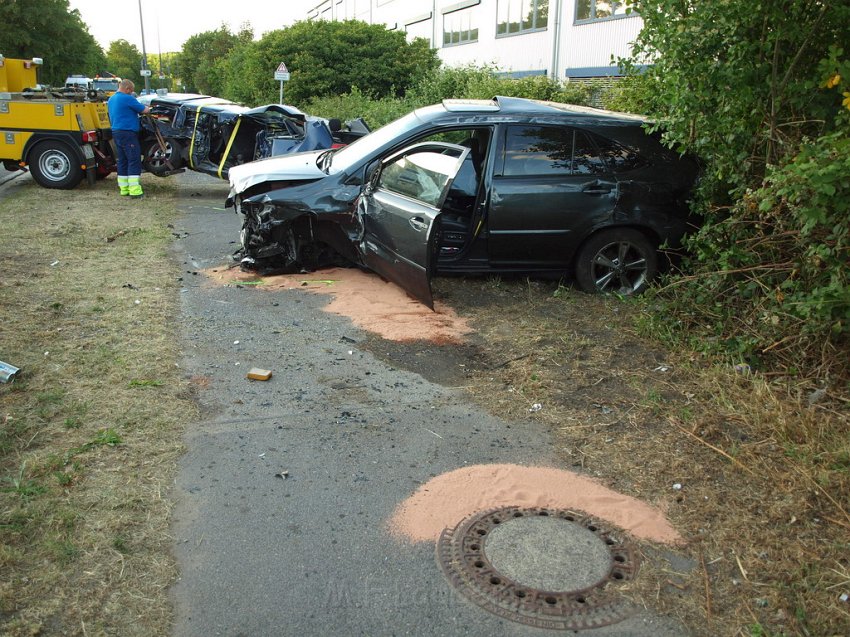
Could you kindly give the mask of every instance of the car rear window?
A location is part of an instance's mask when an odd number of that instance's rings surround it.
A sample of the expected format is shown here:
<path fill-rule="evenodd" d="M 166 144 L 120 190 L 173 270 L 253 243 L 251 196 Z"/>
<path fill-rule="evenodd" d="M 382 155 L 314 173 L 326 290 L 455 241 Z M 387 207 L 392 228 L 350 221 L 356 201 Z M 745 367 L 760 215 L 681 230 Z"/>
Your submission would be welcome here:
<path fill-rule="evenodd" d="M 612 171 L 618 173 L 633 170 L 648 165 L 649 162 L 634 147 L 619 143 L 599 135 L 595 135 L 594 140 L 599 148 L 599 152 L 609 166 Z"/>

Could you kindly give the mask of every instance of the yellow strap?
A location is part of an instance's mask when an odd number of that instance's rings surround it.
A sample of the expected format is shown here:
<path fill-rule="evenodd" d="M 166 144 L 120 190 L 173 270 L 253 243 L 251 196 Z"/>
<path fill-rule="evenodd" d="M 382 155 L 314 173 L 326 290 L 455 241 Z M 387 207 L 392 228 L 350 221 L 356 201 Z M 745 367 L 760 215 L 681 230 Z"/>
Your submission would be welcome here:
<path fill-rule="evenodd" d="M 223 168 L 228 157 L 237 132 L 241 123 L 241 117 L 237 121 L 229 140 L 221 161 L 218 171 L 218 177 L 222 179 L 222 174 Z"/>
<path fill-rule="evenodd" d="M 199 119 L 200 119 L 201 111 L 203 107 L 199 105 L 196 112 L 196 116 L 191 140 L 190 144 L 189 155 L 189 160 L 190 168 L 194 168 L 193 157 L 193 152 L 196 132 Z"/>

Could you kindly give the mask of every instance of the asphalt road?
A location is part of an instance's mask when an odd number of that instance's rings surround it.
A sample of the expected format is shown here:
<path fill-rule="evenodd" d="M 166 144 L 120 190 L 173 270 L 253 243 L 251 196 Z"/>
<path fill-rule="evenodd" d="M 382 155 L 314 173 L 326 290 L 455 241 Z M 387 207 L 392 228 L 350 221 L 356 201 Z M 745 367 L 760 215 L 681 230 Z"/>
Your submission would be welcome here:
<path fill-rule="evenodd" d="M 173 256 L 184 266 L 181 328 L 186 374 L 197 381 L 204 418 L 187 426 L 187 453 L 182 460 L 177 481 L 174 537 L 181 578 L 172 591 L 177 613 L 176 636 L 337 635 L 550 635 L 554 633 L 499 618 L 469 602 L 449 585 L 436 564 L 434 543 L 407 544 L 388 534 L 385 525 L 394 508 L 432 477 L 464 466 L 483 463 L 557 464 L 547 432 L 533 422 L 504 422 L 470 405 L 460 390 L 437 386 L 416 374 L 388 366 L 357 346 L 364 336 L 348 319 L 320 311 L 329 297 L 293 291 L 274 292 L 209 284 L 198 270 L 223 264 L 236 246 L 240 219 L 231 210 L 223 211 L 226 183 L 192 174 L 180 176 L 182 209 Z M 684 635 L 684 629 L 666 618 L 638 615 L 616 625 L 581 632 L 590 636 Z M 256 382 L 245 379 L 251 366 L 274 370 L 270 382 Z"/>
<path fill-rule="evenodd" d="M 28 174 L 23 171 L 7 171 L 0 163 L 0 187 L 16 178 Z"/>

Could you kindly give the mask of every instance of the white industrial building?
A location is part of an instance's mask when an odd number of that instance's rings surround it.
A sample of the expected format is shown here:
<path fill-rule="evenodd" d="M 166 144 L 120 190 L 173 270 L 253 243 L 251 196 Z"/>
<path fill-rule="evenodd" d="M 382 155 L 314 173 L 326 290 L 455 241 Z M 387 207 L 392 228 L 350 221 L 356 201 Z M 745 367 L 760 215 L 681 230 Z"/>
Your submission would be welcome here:
<path fill-rule="evenodd" d="M 340 20 L 354 19 L 405 31 L 409 38 L 420 37 L 427 39 L 445 64 L 452 66 L 494 64 L 498 70 L 511 76 L 544 75 L 561 80 L 611 77 L 619 74 L 616 64 L 612 64 L 612 57 L 628 56 L 632 42 L 642 27 L 640 15 L 626 12 L 626 2 L 618 0 L 324 0 L 308 12 L 307 20 Z"/>

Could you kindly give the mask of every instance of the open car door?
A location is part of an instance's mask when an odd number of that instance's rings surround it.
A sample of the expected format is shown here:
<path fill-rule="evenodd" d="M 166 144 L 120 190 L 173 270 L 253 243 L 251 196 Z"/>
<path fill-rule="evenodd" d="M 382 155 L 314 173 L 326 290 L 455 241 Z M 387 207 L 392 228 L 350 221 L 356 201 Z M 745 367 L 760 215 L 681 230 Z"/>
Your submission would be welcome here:
<path fill-rule="evenodd" d="M 453 180 L 461 167 L 469 149 L 459 145 L 437 142 L 427 142 L 408 147 L 384 160 L 373 174 L 358 203 L 358 213 L 363 232 L 360 248 L 365 265 L 406 290 L 409 294 L 433 309 L 430 279 L 436 257 L 437 241 L 435 220 L 439 214 Z"/>

